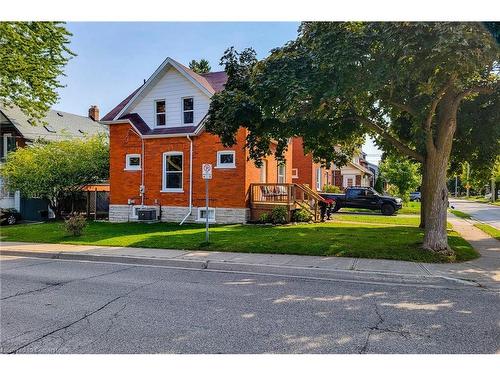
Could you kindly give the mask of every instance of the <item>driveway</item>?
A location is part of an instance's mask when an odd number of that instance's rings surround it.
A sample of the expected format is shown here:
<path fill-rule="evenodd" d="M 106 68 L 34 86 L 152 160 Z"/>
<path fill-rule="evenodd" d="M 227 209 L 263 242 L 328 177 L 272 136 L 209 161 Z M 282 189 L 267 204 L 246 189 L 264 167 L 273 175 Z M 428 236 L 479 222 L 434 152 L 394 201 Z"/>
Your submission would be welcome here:
<path fill-rule="evenodd" d="M 483 203 L 454 199 L 450 199 L 450 205 L 454 206 L 458 210 L 470 214 L 473 218 L 478 220 L 490 224 L 500 230 L 500 207 Z"/>

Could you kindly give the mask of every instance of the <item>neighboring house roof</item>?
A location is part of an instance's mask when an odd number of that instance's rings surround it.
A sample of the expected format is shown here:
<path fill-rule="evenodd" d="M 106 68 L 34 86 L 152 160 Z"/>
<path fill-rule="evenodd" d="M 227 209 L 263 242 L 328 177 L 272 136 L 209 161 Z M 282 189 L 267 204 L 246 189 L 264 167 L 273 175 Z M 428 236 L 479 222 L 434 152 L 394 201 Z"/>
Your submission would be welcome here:
<path fill-rule="evenodd" d="M 350 162 L 348 164 L 353 167 L 367 174 L 372 175 L 373 175 L 373 172 L 370 170 L 359 164 Z"/>
<path fill-rule="evenodd" d="M 25 114 L 16 106 L 10 107 L 1 105 L 0 110 L 4 115 L 25 139 L 30 140 L 42 139 L 51 141 L 56 140 L 75 138 L 80 138 L 100 134 L 107 134 L 108 130 L 107 126 L 91 119 L 91 118 L 61 111 L 53 110 L 49 110 L 46 115 L 42 120 L 46 122 L 46 125 L 33 125 Z"/>

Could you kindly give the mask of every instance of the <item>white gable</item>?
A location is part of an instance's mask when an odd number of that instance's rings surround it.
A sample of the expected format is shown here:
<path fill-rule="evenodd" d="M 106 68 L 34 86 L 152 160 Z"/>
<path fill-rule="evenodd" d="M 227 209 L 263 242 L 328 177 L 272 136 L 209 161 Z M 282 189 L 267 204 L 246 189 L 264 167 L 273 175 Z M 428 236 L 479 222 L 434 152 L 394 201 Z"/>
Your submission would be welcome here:
<path fill-rule="evenodd" d="M 150 86 L 148 91 L 143 93 L 131 107 L 127 109 L 126 113 L 137 113 L 151 128 L 155 128 L 155 100 L 166 100 L 166 127 L 185 126 L 196 125 L 201 121 L 208 111 L 210 102 L 210 98 L 175 68 L 170 67 L 163 76 Z M 193 97 L 194 101 L 194 120 L 193 124 L 182 124 L 183 117 L 182 98 Z"/>

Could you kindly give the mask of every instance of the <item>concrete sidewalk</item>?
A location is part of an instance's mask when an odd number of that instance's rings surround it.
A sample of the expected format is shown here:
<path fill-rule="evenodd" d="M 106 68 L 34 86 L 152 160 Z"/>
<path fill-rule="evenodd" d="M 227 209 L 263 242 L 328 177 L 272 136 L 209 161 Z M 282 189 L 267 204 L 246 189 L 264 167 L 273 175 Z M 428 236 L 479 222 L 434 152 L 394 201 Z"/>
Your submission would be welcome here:
<path fill-rule="evenodd" d="M 500 253 L 499 242 L 474 227 L 472 223 L 452 216 L 449 220 L 457 231 L 481 253 L 481 258 L 468 262 L 452 264 L 435 264 L 388 260 L 337 257 L 304 256 L 296 255 L 240 253 L 208 251 L 191 251 L 164 249 L 94 246 L 86 245 L 45 244 L 35 243 L 1 242 L 1 254 L 9 256 L 29 256 L 59 259 L 101 261 L 126 263 L 240 272 L 258 272 L 313 277 L 329 277 L 374 279 L 394 281 L 429 280 L 436 278 L 468 281 L 491 288 L 500 288 Z"/>

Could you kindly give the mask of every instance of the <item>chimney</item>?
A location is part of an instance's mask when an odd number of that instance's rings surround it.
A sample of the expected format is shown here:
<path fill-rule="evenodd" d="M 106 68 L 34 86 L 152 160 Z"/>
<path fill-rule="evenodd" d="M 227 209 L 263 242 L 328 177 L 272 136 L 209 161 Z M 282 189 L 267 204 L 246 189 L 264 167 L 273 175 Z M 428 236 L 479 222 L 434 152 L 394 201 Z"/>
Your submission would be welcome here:
<path fill-rule="evenodd" d="M 88 113 L 88 117 L 95 121 L 99 121 L 99 109 L 97 105 L 92 105 L 89 109 Z"/>

